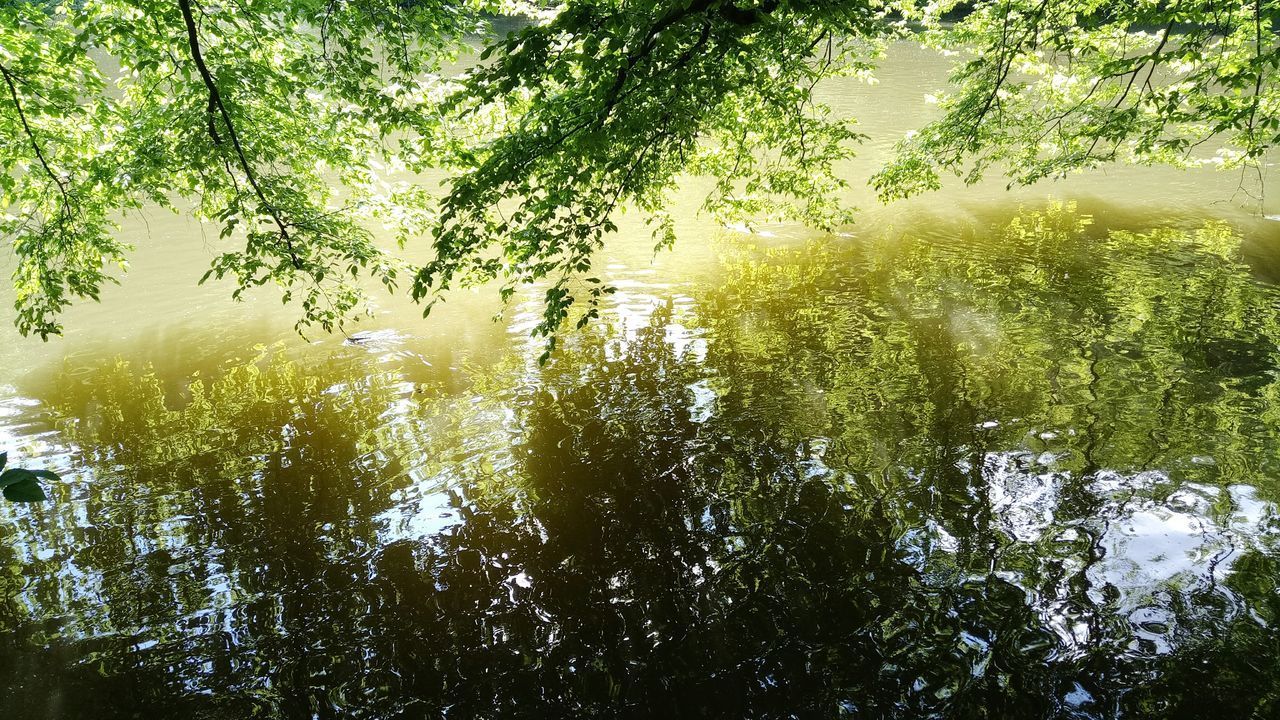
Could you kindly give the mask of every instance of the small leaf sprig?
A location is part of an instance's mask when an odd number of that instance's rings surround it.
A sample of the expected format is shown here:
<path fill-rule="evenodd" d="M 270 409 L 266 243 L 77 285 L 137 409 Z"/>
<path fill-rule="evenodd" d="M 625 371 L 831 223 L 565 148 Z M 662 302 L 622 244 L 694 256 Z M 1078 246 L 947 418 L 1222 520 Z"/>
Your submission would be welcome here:
<path fill-rule="evenodd" d="M 0 452 L 0 486 L 0 491 L 5 499 L 14 502 L 39 502 L 47 500 L 47 496 L 39 482 L 40 477 L 50 480 L 58 480 L 59 476 L 52 471 L 39 469 L 14 468 L 4 469 L 7 462 L 7 452 Z"/>

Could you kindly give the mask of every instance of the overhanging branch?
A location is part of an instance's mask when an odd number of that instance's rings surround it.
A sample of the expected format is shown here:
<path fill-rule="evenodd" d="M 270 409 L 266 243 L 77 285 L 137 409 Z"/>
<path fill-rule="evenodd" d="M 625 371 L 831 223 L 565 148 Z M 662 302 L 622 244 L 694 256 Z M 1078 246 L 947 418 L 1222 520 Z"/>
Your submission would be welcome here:
<path fill-rule="evenodd" d="M 4 79 L 24 132 L 44 173 L 54 182 L 62 198 L 62 215 L 67 222 L 71 219 L 72 203 L 65 179 L 54 172 L 47 159 L 33 129 L 29 123 L 11 71 L 4 66 L 0 64 L 0 75 Z"/>
<path fill-rule="evenodd" d="M 208 92 L 210 109 L 216 108 L 223 121 L 239 164 L 255 194 L 276 225 L 294 267 L 300 269 L 302 265 L 293 245 L 288 224 L 267 197 L 245 152 L 231 115 L 224 102 L 214 77 L 204 60 L 190 0 L 178 0 L 186 30 L 188 47 L 193 61 Z M 221 144 L 221 139 L 211 118 L 208 129 L 215 144 Z"/>

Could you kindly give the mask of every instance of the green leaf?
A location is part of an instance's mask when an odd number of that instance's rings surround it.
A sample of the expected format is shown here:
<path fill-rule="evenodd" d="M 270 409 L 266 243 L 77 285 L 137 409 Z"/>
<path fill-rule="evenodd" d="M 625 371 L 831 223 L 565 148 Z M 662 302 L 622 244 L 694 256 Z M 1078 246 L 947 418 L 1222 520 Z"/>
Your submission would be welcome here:
<path fill-rule="evenodd" d="M 39 483 L 32 479 L 29 479 L 4 487 L 3 492 L 5 499 L 14 502 L 38 502 L 47 500 L 47 496 Z"/>
<path fill-rule="evenodd" d="M 0 452 L 0 470 L 4 470 L 3 469 L 7 463 L 7 452 Z"/>
<path fill-rule="evenodd" d="M 12 468 L 0 474 L 0 488 L 7 487 L 11 485 L 25 481 L 35 481 L 36 475 L 32 472 L 28 470 L 20 468 Z"/>

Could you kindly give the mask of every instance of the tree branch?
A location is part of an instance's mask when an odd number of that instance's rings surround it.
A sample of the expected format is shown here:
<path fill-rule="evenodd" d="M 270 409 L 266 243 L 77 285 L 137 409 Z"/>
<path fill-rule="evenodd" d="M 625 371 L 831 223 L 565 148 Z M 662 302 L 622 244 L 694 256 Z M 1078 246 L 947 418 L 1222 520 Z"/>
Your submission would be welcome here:
<path fill-rule="evenodd" d="M 178 0 L 187 33 L 188 47 L 193 61 L 208 92 L 210 109 L 216 108 L 222 118 L 240 166 L 259 201 L 278 227 L 281 239 L 285 242 L 287 252 L 294 267 L 301 269 L 302 263 L 294 248 L 287 223 L 272 202 L 266 197 L 255 172 L 245 153 L 233 120 L 222 98 L 214 77 L 203 59 L 197 27 L 193 15 L 190 0 Z M 209 130 L 216 145 L 222 142 L 211 119 Z"/>
<path fill-rule="evenodd" d="M 0 64 L 0 74 L 3 78 L 7 87 L 25 134 L 43 170 L 55 184 L 62 198 L 62 213 L 65 221 L 69 221 L 71 217 L 72 202 L 66 184 L 66 180 L 55 173 L 51 167 L 35 134 L 27 118 L 11 72 L 4 66 Z"/>

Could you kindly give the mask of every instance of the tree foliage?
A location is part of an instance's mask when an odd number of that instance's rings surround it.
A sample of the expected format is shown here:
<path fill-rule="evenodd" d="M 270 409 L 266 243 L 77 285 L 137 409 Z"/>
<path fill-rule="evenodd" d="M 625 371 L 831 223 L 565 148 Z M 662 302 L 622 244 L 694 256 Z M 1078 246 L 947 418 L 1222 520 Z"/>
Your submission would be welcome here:
<path fill-rule="evenodd" d="M 296 2 L 241 0 L 231 3 L 96 1 L 81 3 L 7 3 L 0 7 L 0 72 L 6 94 L 0 105 L 0 150 L 8 171 L 0 176 L 0 203 L 7 207 L 0 229 L 15 244 L 18 329 L 44 337 L 61 331 L 56 314 L 76 298 L 97 298 L 111 264 L 124 268 L 127 249 L 114 234 L 116 214 L 152 204 L 187 208 L 240 246 L 217 257 L 208 273 L 236 280 L 237 292 L 272 281 L 284 286 L 286 300 L 298 293 L 307 323 L 330 329 L 358 307 L 361 294 L 351 279 L 364 273 L 394 285 L 398 263 L 374 244 L 363 218 L 379 210 L 373 191 L 378 163 L 392 157 L 417 167 L 437 143 L 436 70 L 464 33 L 476 28 L 470 7 L 460 3 Z M 408 189 L 397 196 L 402 216 L 420 194 Z"/>
<path fill-rule="evenodd" d="M 953 27 L 933 24 L 926 36 L 936 47 L 968 54 L 952 76 L 954 90 L 944 101 L 945 115 L 902 144 L 898 158 L 874 179 L 884 197 L 898 197 L 938 187 L 941 174 L 954 173 L 973 183 L 993 165 L 1005 169 L 1012 183 L 1026 184 L 1116 160 L 1191 166 L 1208 163 L 1245 170 L 1258 169 L 1265 154 L 1280 141 L 1280 42 L 1280 3 L 1270 1 L 1176 0 L 1172 2 L 1120 2 L 1089 0 L 1000 0 L 975 4 L 973 11 Z"/>
<path fill-rule="evenodd" d="M 529 26 L 485 50 L 497 59 L 469 74 L 455 100 L 460 113 L 516 111 L 479 150 L 468 173 L 452 185 L 435 236 L 436 259 L 417 273 L 414 294 L 420 298 L 448 288 L 456 276 L 471 281 L 501 278 L 508 296 L 517 284 L 547 277 L 546 314 L 537 331 L 547 335 L 562 324 L 572 302 L 569 280 L 590 270 L 592 256 L 614 224 L 614 213 L 627 202 L 651 213 L 660 247 L 673 241 L 673 228 L 663 209 L 682 171 L 712 176 L 718 182 L 707 200 L 707 208 L 724 213 L 758 215 L 768 211 L 826 228 L 847 219 L 834 197 L 844 183 L 833 168 L 858 136 L 849 123 L 812 100 L 813 84 L 837 71 L 860 71 L 875 48 L 861 41 L 893 31 L 883 3 L 764 2 L 752 5 L 700 0 L 689 3 L 635 3 L 605 0 L 569 4 L 547 24 Z M 589 277 L 592 306 L 581 319 L 594 317 L 594 301 L 606 289 Z"/>
<path fill-rule="evenodd" d="M 302 305 L 300 326 L 337 327 L 361 310 L 366 275 L 392 288 L 410 274 L 413 297 L 429 307 L 453 287 L 499 281 L 504 299 L 520 285 L 545 280 L 546 313 L 534 332 L 553 338 L 579 295 L 588 300 L 583 323 L 609 288 L 590 272 L 593 256 L 625 207 L 647 212 L 660 248 L 674 241 L 673 224 L 664 210 L 683 173 L 713 178 L 705 209 L 734 219 L 773 217 L 829 229 L 852 219 L 838 198 L 847 180 L 836 169 L 860 138 L 852 123 L 814 101 L 814 86 L 834 74 L 869 74 L 883 41 L 911 34 L 936 47 L 962 53 L 943 118 L 903 141 L 898 157 L 873 179 L 881 195 L 891 199 L 934 188 L 951 172 L 973 182 L 994 166 L 1022 184 L 1115 160 L 1253 167 L 1280 138 L 1280 96 L 1271 80 L 1280 64 L 1276 39 L 1280 2 L 1043 0 L 917 3 L 913 0 L 573 0 L 551 8 L 494 0 L 233 0 L 87 0 L 0 3 L 0 207 L 0 229 L 16 249 L 17 326 L 42 338 L 62 331 L 57 314 L 76 298 L 94 298 L 125 269 L 128 250 L 114 233 L 120 213 L 154 205 L 186 210 L 215 225 L 228 246 L 204 276 L 233 279 L 237 293 L 272 282 Z M 526 13 L 537 20 L 489 43 L 473 67 L 447 79 L 441 69 L 492 13 Z M 391 223 L 400 242 L 429 236 L 435 257 L 410 271 L 369 232 L 374 222 Z M 454 180 L 439 199 L 419 185 L 395 181 L 394 170 L 449 169 Z"/>

